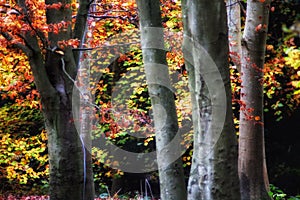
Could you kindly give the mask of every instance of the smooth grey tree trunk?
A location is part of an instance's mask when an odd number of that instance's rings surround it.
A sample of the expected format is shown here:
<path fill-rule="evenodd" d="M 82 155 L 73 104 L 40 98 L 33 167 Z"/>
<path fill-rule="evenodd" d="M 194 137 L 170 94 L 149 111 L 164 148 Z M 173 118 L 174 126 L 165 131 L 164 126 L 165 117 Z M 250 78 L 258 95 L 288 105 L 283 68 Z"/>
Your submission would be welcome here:
<path fill-rule="evenodd" d="M 267 192 L 269 187 L 266 165 L 264 141 L 263 96 L 263 71 L 265 51 L 270 4 L 270 0 L 263 1 L 247 0 L 247 15 L 244 33 L 242 40 L 241 75 L 242 82 L 241 95 L 241 103 L 242 101 L 240 116 L 239 153 L 239 174 L 241 186 L 242 200 L 253 200 L 270 199 Z"/>
<path fill-rule="evenodd" d="M 161 19 L 160 4 L 159 0 L 137 0 L 140 19 L 141 39 L 142 50 L 148 88 L 149 93 L 153 110 L 155 128 L 156 138 L 157 162 L 159 170 L 160 188 L 162 200 L 182 200 L 186 199 L 186 191 L 181 157 L 180 155 L 180 151 L 172 151 L 167 147 L 176 136 L 178 131 L 178 124 L 174 98 L 174 94 L 171 87 L 168 68 L 166 60 L 166 52 L 164 46 L 164 37 Z M 172 148 L 179 149 L 181 140 L 173 142 Z"/>
<path fill-rule="evenodd" d="M 241 39 L 242 35 L 241 30 L 241 13 L 240 2 L 237 0 L 227 0 L 226 4 L 227 8 L 227 19 L 228 27 L 229 33 L 228 31 L 229 39 L 229 48 L 230 54 L 229 52 L 232 61 L 236 67 L 239 72 L 240 72 L 241 68 L 241 58 L 240 60 L 241 54 Z"/>
<path fill-rule="evenodd" d="M 192 0 L 182 0 L 183 11 L 184 33 L 184 43 L 183 48 L 185 60 L 188 70 L 189 84 L 193 108 L 194 144 L 193 156 L 188 188 L 188 200 L 236 200 L 240 199 L 238 174 L 237 167 L 237 140 L 233 125 L 233 120 L 231 98 L 231 91 L 228 64 L 228 40 L 225 3 L 221 0 L 200 1 Z"/>
<path fill-rule="evenodd" d="M 73 95 L 73 102 L 72 100 L 73 108 L 73 116 L 76 122 L 76 128 L 79 135 L 83 153 L 83 161 L 84 159 L 83 168 L 83 196 L 87 197 L 86 196 L 86 192 L 94 194 L 94 188 L 92 160 L 92 154 L 91 156 L 92 148 L 92 130 L 93 120 L 95 115 L 94 108 L 92 100 L 93 100 L 92 96 L 90 92 L 91 88 L 90 83 L 90 74 L 91 72 L 90 67 L 91 65 L 89 61 L 90 57 L 90 53 L 85 52 L 81 54 L 80 61 L 77 78 L 75 79 L 79 82 L 76 82 L 77 86 L 74 86 Z M 74 115 L 76 112 L 76 118 Z M 74 112 L 75 108 L 77 110 Z"/>

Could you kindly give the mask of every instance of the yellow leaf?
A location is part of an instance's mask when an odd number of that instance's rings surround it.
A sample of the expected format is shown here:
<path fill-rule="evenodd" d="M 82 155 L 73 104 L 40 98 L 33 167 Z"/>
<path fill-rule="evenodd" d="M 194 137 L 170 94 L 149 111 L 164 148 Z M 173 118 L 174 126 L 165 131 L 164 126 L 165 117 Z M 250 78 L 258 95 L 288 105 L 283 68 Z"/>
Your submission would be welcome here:
<path fill-rule="evenodd" d="M 174 22 L 170 21 L 167 21 L 166 24 L 168 28 L 173 28 L 174 26 Z"/>

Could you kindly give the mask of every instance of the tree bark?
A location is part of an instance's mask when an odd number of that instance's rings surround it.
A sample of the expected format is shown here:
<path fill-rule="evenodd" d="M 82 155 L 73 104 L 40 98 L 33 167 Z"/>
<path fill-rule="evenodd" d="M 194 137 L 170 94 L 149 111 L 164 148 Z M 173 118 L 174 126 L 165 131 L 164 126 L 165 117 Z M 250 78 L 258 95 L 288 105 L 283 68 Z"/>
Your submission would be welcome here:
<path fill-rule="evenodd" d="M 237 0 L 227 0 L 226 4 L 227 8 L 227 17 L 228 27 L 229 33 L 228 31 L 229 39 L 229 53 L 232 61 L 236 67 L 239 72 L 241 71 L 241 58 L 240 60 L 241 52 L 241 24 L 241 13 L 240 2 Z"/>
<path fill-rule="evenodd" d="M 160 182 L 161 200 L 182 200 L 186 199 L 186 191 L 181 157 L 180 151 L 171 151 L 170 149 L 170 145 L 173 139 L 172 148 L 179 150 L 181 140 L 174 139 L 176 137 L 178 130 L 178 121 L 173 93 L 171 89 L 168 68 L 166 60 L 166 52 L 164 46 L 164 37 L 161 19 L 160 4 L 159 0 L 138 0 L 137 2 L 139 11 L 141 35 L 141 41 L 147 84 L 153 110 L 155 128 L 156 138 L 157 162 L 158 166 Z"/>
<path fill-rule="evenodd" d="M 239 141 L 239 174 L 241 185 L 241 189 L 242 199 L 247 200 L 270 199 L 267 192 L 269 187 L 265 158 L 263 114 L 263 71 L 265 51 L 270 4 L 270 1 L 259 1 L 249 0 L 247 3 L 247 15 L 244 33 L 242 40 L 242 56 L 241 61 L 242 65 L 241 74 L 242 81 L 241 96 L 240 128 Z"/>
<path fill-rule="evenodd" d="M 207 1 L 185 0 L 182 2 L 183 10 L 184 34 L 184 44 L 183 48 L 185 60 L 188 69 L 189 83 L 193 108 L 194 144 L 194 150 L 188 188 L 188 199 L 193 200 L 197 199 L 210 200 L 222 200 L 226 199 L 231 200 L 240 199 L 238 174 L 237 167 L 237 141 L 233 125 L 233 120 L 231 100 L 231 91 L 228 64 L 228 39 L 226 19 L 226 10 L 224 1 L 219 0 Z"/>
<path fill-rule="evenodd" d="M 72 121 L 72 110 L 70 106 L 71 105 L 69 101 L 66 102 L 67 104 L 60 102 L 58 94 L 54 94 L 46 100 L 42 100 L 43 108 L 48 136 L 49 164 L 50 162 L 50 199 L 82 199 L 83 195 L 83 159 L 81 145 L 77 131 Z"/>
<path fill-rule="evenodd" d="M 24 37 L 26 48 L 21 48 L 28 55 L 36 86 L 39 91 L 41 97 L 42 109 L 44 115 L 48 137 L 48 148 L 50 168 L 50 189 L 49 193 L 51 200 L 60 200 L 71 199 L 75 200 L 90 199 L 94 199 L 93 175 L 89 174 L 90 177 L 85 177 L 87 181 L 84 181 L 83 173 L 85 160 L 83 155 L 82 146 L 79 135 L 75 127 L 72 110 L 72 92 L 74 84 L 71 79 L 75 78 L 77 72 L 76 63 L 77 59 L 70 48 L 63 49 L 63 54 L 56 52 L 57 46 L 59 41 L 71 39 L 72 35 L 71 23 L 66 29 L 62 30 L 58 33 L 49 32 L 47 36 L 37 30 L 26 33 L 24 33 Z M 71 22 L 71 8 L 65 9 L 46 9 L 47 24 L 55 24 L 63 21 L 67 22 Z M 24 0 L 17 1 L 22 8 L 22 12 L 27 16 L 28 9 Z M 46 0 L 46 4 L 60 3 L 65 4 L 71 3 L 71 1 Z M 85 22 L 75 25 L 77 30 L 85 28 Z M 86 13 L 80 12 L 78 14 L 79 18 L 85 18 L 84 22 L 87 16 L 87 10 Z M 76 36 L 81 39 L 83 35 L 82 31 L 77 31 Z M 43 56 L 42 49 L 47 49 L 47 54 Z M 44 46 L 40 46 L 38 40 L 42 40 Z M 88 170 L 92 170 L 90 165 L 88 165 Z"/>
<path fill-rule="evenodd" d="M 78 70 L 78 74 L 76 80 L 79 82 L 76 82 L 77 86 L 73 89 L 73 111 L 73 116 L 75 119 L 77 132 L 80 137 L 83 155 L 83 197 L 90 199 L 93 199 L 93 196 L 89 196 L 94 194 L 94 182 L 93 178 L 92 155 L 92 133 L 93 117 L 95 116 L 92 96 L 90 92 L 90 67 L 91 65 L 89 61 L 90 57 L 89 53 L 81 53 L 80 56 L 80 62 Z M 76 116 L 75 118 L 74 113 Z"/>

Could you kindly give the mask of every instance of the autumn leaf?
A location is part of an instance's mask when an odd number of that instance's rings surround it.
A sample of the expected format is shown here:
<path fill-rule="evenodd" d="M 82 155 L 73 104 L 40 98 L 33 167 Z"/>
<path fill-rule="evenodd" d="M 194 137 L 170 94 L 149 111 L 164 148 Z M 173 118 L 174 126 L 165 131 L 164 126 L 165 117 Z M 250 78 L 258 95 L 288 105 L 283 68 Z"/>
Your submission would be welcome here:
<path fill-rule="evenodd" d="M 256 116 L 254 117 L 255 121 L 259 121 L 261 119 L 260 116 Z"/>
<path fill-rule="evenodd" d="M 262 28 L 262 24 L 260 24 L 256 26 L 255 31 L 257 32 L 261 30 Z"/>

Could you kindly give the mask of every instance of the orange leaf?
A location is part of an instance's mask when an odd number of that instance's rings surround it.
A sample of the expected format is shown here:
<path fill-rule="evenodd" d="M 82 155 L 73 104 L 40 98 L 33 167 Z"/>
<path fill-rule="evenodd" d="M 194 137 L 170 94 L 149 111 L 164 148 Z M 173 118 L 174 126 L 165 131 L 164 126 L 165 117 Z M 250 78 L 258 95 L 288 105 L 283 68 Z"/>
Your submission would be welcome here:
<path fill-rule="evenodd" d="M 260 116 L 256 116 L 253 118 L 257 121 L 259 121 L 261 119 Z"/>
<path fill-rule="evenodd" d="M 261 31 L 262 25 L 263 24 L 259 24 L 255 29 L 255 30 L 257 33 L 260 29 Z"/>

